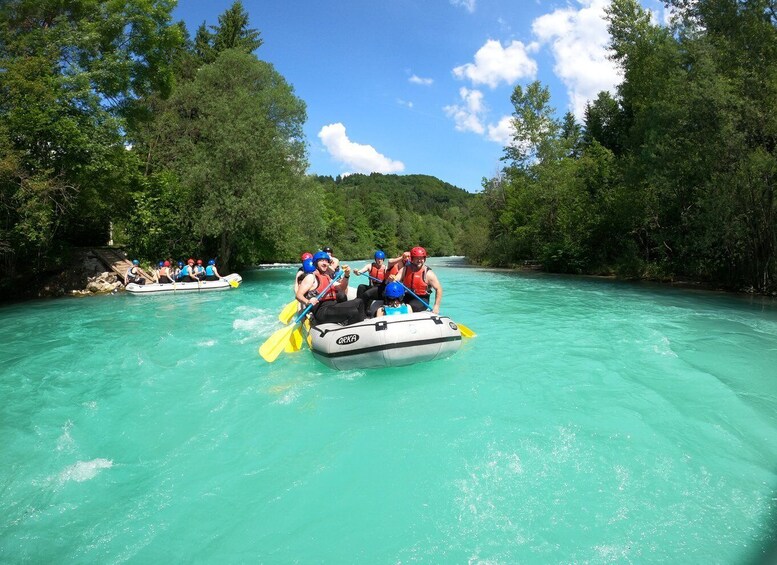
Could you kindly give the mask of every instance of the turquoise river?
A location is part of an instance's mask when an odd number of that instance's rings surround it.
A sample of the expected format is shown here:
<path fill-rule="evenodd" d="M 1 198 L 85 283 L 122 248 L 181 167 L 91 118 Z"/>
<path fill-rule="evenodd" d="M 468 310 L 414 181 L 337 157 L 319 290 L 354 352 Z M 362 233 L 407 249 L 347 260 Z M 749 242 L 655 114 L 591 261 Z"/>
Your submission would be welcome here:
<path fill-rule="evenodd" d="M 464 267 L 459 260 L 431 261 L 445 289 L 442 311 L 478 333 L 449 359 L 400 368 L 338 372 L 317 363 L 306 349 L 265 364 L 256 350 L 281 325 L 276 316 L 291 297 L 292 266 L 245 271 L 241 287 L 222 292 L 151 296 L 117 295 L 32 301 L 0 308 L 0 563 L 324 563 L 347 564 L 452 563 L 456 564 L 637 563 L 715 564 L 775 563 L 777 549 L 777 304 L 765 299 L 594 279 L 490 271 Z"/>

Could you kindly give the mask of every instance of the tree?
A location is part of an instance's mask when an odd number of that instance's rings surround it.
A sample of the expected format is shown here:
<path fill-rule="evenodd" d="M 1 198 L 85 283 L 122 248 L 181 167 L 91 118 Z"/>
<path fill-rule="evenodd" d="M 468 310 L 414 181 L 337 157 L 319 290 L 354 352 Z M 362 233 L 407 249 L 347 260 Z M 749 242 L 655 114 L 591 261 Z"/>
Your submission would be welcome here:
<path fill-rule="evenodd" d="M 185 205 L 190 224 L 182 227 L 191 230 L 215 248 L 222 264 L 226 265 L 235 256 L 240 263 L 248 263 L 289 253 L 288 246 L 299 239 L 295 232 L 307 219 L 305 210 L 316 208 L 310 183 L 303 182 L 306 163 L 302 128 L 305 118 L 305 105 L 294 94 L 292 89 L 270 64 L 257 60 L 255 56 L 236 50 L 226 50 L 218 55 L 214 63 L 202 67 L 192 82 L 184 84 L 175 92 L 166 111 L 157 122 L 156 137 L 165 141 L 157 147 L 157 167 L 168 167 L 176 172 L 187 194 Z"/>
<path fill-rule="evenodd" d="M 219 53 L 228 49 L 235 49 L 247 53 L 252 53 L 264 43 L 257 30 L 248 28 L 249 17 L 240 0 L 236 0 L 231 7 L 218 17 L 219 26 L 214 26 L 213 45 L 214 50 Z"/>
<path fill-rule="evenodd" d="M 132 156 L 124 150 L 125 118 L 133 112 L 140 97 L 153 91 L 168 92 L 171 86 L 170 51 L 181 40 L 179 28 L 170 24 L 171 0 L 127 0 L 109 3 L 75 0 L 71 2 L 8 0 L 0 5 L 0 96 L 0 147 L 5 165 L 0 183 L 3 210 L 0 231 L 9 251 L 1 252 L 6 274 L 14 275 L 17 265 L 27 263 L 44 268 L 56 244 L 67 243 L 68 239 L 104 241 L 112 203 L 123 198 L 127 180 L 132 175 Z"/>

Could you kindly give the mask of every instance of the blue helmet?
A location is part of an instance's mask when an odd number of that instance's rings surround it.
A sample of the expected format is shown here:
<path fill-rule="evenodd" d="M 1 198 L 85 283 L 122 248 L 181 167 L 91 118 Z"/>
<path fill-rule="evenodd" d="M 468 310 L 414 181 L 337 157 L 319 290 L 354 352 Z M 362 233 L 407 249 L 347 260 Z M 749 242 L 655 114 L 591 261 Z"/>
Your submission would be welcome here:
<path fill-rule="evenodd" d="M 386 258 L 385 252 L 381 250 L 379 250 L 375 252 L 374 258 L 377 260 Z"/>
<path fill-rule="evenodd" d="M 385 294 L 386 298 L 393 299 L 399 299 L 403 297 L 405 293 L 404 287 L 398 282 L 390 282 L 385 289 Z"/>
<path fill-rule="evenodd" d="M 313 256 L 312 260 L 315 266 L 321 260 L 330 260 L 329 254 L 324 251 L 319 251 Z"/>
<path fill-rule="evenodd" d="M 214 259 L 210 259 L 208 262 L 208 265 L 215 265 L 215 261 Z"/>
<path fill-rule="evenodd" d="M 160 268 L 164 266 L 164 261 L 160 261 L 158 265 Z"/>
<path fill-rule="evenodd" d="M 316 269 L 312 259 L 306 259 L 302 262 L 302 266 L 304 273 L 313 273 Z"/>
<path fill-rule="evenodd" d="M 136 266 L 139 265 L 139 260 L 135 259 L 132 262 L 132 264 Z"/>
<path fill-rule="evenodd" d="M 178 261 L 178 267 L 183 267 L 183 263 L 182 261 Z"/>

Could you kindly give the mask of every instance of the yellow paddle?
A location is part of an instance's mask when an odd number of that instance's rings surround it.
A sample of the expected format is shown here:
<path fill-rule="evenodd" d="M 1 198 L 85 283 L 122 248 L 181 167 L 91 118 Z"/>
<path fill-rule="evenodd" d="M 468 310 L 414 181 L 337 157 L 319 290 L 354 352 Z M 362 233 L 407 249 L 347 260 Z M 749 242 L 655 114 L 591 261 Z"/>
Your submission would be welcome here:
<path fill-rule="evenodd" d="M 292 324 L 277 331 L 260 346 L 259 353 L 265 361 L 272 363 L 285 349 L 290 340 L 295 339 L 293 335 L 299 324 L 305 317 L 308 312 L 314 305 L 309 304 L 294 320 Z M 343 274 L 343 271 L 338 271 L 332 281 L 322 291 L 316 298 L 320 298 L 338 281 Z"/>
<path fill-rule="evenodd" d="M 471 338 L 476 336 L 475 332 L 466 326 L 457 322 L 456 323 L 463 337 Z M 432 310 L 431 306 L 425 301 L 413 292 L 400 281 L 396 281 L 408 292 L 422 303 L 428 310 Z M 380 280 L 370 276 L 363 272 L 362 274 L 375 281 L 380 283 Z"/>
<path fill-rule="evenodd" d="M 287 353 L 291 353 L 302 350 L 303 339 L 302 330 L 302 325 L 297 325 L 290 338 L 286 346 L 284 351 Z"/>
<path fill-rule="evenodd" d="M 297 312 L 299 302 L 295 299 L 286 305 L 283 309 L 279 315 L 279 319 L 282 323 L 287 324 L 291 322 Z"/>
<path fill-rule="evenodd" d="M 234 288 L 238 288 L 238 287 L 240 283 L 237 281 L 232 279 L 228 279 L 228 281 L 231 287 Z"/>

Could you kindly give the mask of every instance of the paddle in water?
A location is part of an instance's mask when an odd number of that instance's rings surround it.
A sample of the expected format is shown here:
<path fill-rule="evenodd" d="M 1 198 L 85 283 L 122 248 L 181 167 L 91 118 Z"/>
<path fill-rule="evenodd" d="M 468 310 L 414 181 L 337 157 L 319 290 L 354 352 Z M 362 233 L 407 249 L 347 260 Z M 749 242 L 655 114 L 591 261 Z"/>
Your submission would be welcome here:
<path fill-rule="evenodd" d="M 459 328 L 461 332 L 462 336 L 469 338 L 475 337 L 476 333 L 466 326 L 457 322 L 455 323 Z M 396 281 L 408 292 L 421 302 L 428 310 L 432 311 L 432 307 L 425 301 L 413 292 L 400 281 Z M 362 275 L 367 277 L 372 280 L 379 283 L 384 282 L 380 280 L 365 273 L 361 273 Z"/>
<path fill-rule="evenodd" d="M 295 318 L 292 324 L 277 331 L 260 346 L 259 352 L 263 359 L 268 362 L 273 362 L 294 338 L 296 342 L 296 337 L 295 333 L 300 323 L 313 306 L 313 304 L 308 304 L 306 308 Z M 330 283 L 315 298 L 319 299 L 343 276 L 343 271 L 338 271 Z"/>
<path fill-rule="evenodd" d="M 286 324 L 290 323 L 296 314 L 299 306 L 299 302 L 295 299 L 286 305 L 283 309 L 279 315 L 279 319 L 282 323 Z"/>

